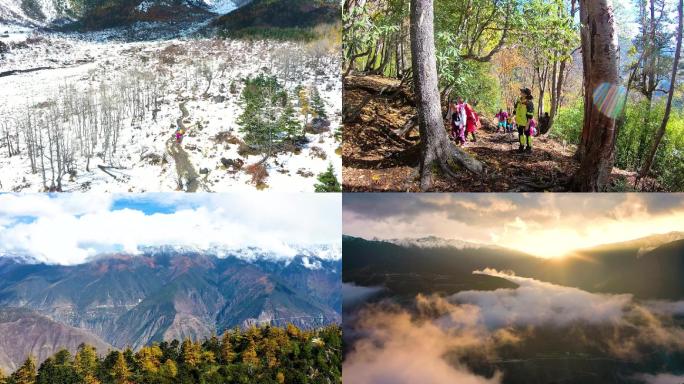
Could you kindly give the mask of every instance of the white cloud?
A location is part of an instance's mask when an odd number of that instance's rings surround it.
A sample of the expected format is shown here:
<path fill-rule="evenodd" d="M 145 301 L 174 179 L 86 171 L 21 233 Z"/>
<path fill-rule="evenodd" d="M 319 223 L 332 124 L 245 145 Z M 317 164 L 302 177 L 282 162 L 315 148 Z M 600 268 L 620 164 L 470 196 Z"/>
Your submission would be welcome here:
<path fill-rule="evenodd" d="M 684 301 L 674 301 L 674 302 L 658 300 L 654 300 L 644 303 L 648 308 L 655 313 L 666 315 L 684 315 Z"/>
<path fill-rule="evenodd" d="M 644 374 L 636 375 L 635 378 L 647 384 L 679 384 L 684 383 L 684 375 L 675 375 L 662 373 L 656 375 L 648 374 Z"/>
<path fill-rule="evenodd" d="M 7 218 L 23 216 L 44 217 L 49 217 L 62 215 L 66 214 L 77 215 L 88 213 L 105 211 L 110 208 L 113 200 L 113 195 L 107 194 L 89 193 L 87 194 L 65 194 L 59 195 L 37 194 L 0 194 L 0 218 Z"/>
<path fill-rule="evenodd" d="M 627 294 L 621 295 L 608 295 L 591 293 L 575 288 L 556 285 L 528 278 L 520 277 L 490 269 L 473 273 L 500 277 L 516 283 L 520 287 L 513 289 L 499 289 L 492 291 L 464 291 L 451 296 L 451 299 L 459 303 L 469 304 L 479 306 L 481 313 L 481 320 L 490 330 L 510 326 L 543 325 L 564 326 L 574 322 L 605 323 L 617 323 L 622 319 L 624 310 L 631 302 L 632 296 Z"/>
<path fill-rule="evenodd" d="M 476 335 L 463 333 L 456 335 L 450 334 L 440 327 L 430 322 L 415 323 L 407 312 L 398 313 L 378 312 L 365 315 L 361 325 L 366 337 L 356 342 L 343 364 L 343 380 L 350 383 L 361 384 L 407 384 L 420 383 L 443 384 L 496 384 L 502 382 L 499 373 L 490 379 L 474 374 L 458 362 L 448 362 L 443 355 L 455 348 L 477 345 L 482 342 Z"/>
<path fill-rule="evenodd" d="M 343 283 L 342 287 L 343 307 L 348 308 L 353 307 L 362 303 L 371 297 L 383 291 L 384 287 L 369 287 L 359 286 L 355 284 L 351 283 Z"/>
<path fill-rule="evenodd" d="M 163 194 L 114 196 L 108 195 L 72 194 L 49 197 L 45 195 L 0 195 L 0 252 L 27 253 L 43 262 L 63 264 L 79 264 L 100 251 L 115 250 L 136 253 L 141 246 L 175 245 L 203 248 L 216 247 L 235 248 L 258 247 L 284 257 L 293 256 L 295 251 L 289 245 L 339 244 L 341 235 L 340 198 L 337 194 L 270 194 L 201 194 L 197 195 Z M 143 212 L 141 205 L 157 209 L 158 213 Z M 112 210 L 113 205 L 118 202 L 124 209 Z M 128 202 L 134 209 L 124 208 Z"/>

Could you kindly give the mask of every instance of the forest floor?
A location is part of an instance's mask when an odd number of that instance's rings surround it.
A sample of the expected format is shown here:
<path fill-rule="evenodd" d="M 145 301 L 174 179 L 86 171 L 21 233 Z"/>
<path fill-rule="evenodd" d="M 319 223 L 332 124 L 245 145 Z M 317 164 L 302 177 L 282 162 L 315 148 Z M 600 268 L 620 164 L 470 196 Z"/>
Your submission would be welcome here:
<path fill-rule="evenodd" d="M 419 135 L 417 126 L 402 138 L 396 134 L 416 115 L 410 88 L 401 84 L 398 80 L 377 76 L 349 76 L 345 79 L 343 103 L 345 114 L 354 116 L 344 122 L 342 153 L 343 157 L 343 191 L 419 191 L 419 166 L 420 156 Z M 557 192 L 568 191 L 570 179 L 579 167 L 579 163 L 574 157 L 575 147 L 544 136 L 534 137 L 532 152 L 519 153 L 517 133 L 495 132 L 494 116 L 481 116 L 482 126 L 476 133 L 477 141 L 473 143 L 471 136 L 463 149 L 484 164 L 484 174 L 475 175 L 464 170 L 458 172 L 459 178 L 436 177 L 432 190 L 459 192 L 529 192 L 542 191 Z M 613 169 L 611 184 L 617 191 L 621 186 L 633 184 L 636 173 Z M 374 95 L 359 112 L 358 107 L 372 95 Z"/>

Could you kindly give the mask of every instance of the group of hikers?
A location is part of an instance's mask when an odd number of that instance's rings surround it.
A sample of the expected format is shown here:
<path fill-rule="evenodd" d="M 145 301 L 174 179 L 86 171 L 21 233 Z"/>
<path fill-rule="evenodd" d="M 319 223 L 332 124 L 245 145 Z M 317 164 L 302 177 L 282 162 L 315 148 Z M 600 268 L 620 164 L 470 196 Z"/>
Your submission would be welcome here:
<path fill-rule="evenodd" d="M 532 92 L 529 88 L 521 88 L 519 98 L 515 101 L 512 114 L 507 110 L 500 109 L 495 116 L 498 122 L 496 132 L 512 133 L 517 130 L 519 146 L 518 152 L 532 152 L 533 137 L 547 132 L 550 118 L 547 111 L 538 121 L 534 117 L 534 108 Z M 460 145 L 464 145 L 469 134 L 472 134 L 472 142 L 476 141 L 475 133 L 481 125 L 479 117 L 471 105 L 464 101 L 462 97 L 450 101 L 447 116 L 451 128 L 449 136 Z"/>
<path fill-rule="evenodd" d="M 465 102 L 461 96 L 456 99 L 451 101 L 449 104 L 448 114 L 447 114 L 451 128 L 450 135 L 453 140 L 457 141 L 459 145 L 465 145 L 468 134 L 472 134 L 472 140 L 474 143 L 477 139 L 475 133 L 480 125 L 480 120 L 478 115 L 470 104 Z"/>

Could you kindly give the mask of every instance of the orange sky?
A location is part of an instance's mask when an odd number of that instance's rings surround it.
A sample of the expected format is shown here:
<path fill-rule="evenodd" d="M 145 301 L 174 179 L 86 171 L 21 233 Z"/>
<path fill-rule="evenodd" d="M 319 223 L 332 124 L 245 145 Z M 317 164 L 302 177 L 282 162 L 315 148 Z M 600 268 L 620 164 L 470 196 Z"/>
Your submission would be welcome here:
<path fill-rule="evenodd" d="M 410 238 L 428 236 L 457 239 L 480 243 L 495 244 L 529 253 L 541 257 L 558 257 L 577 249 L 635 239 L 653 234 L 684 230 L 684 194 L 376 194 L 348 194 L 344 196 L 343 227 L 344 234 L 369 238 Z"/>

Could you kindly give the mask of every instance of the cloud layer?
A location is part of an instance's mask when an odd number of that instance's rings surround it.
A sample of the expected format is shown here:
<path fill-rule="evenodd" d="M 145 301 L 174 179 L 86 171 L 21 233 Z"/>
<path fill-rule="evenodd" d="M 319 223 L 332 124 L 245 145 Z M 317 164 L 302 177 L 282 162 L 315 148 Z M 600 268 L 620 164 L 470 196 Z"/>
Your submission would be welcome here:
<path fill-rule="evenodd" d="M 591 324 L 608 323 L 616 324 L 621 320 L 625 309 L 629 306 L 632 300 L 632 296 L 627 294 L 621 295 L 611 295 L 595 294 L 575 288 L 562 286 L 500 272 L 490 269 L 473 273 L 500 277 L 520 285 L 515 289 L 501 289 L 493 291 L 465 291 L 457 293 L 450 298 L 457 302 L 475 305 L 481 309 L 482 321 L 489 329 L 513 326 L 542 325 L 565 326 L 575 322 L 586 322 Z"/>
<path fill-rule="evenodd" d="M 486 365 L 501 358 L 500 351 L 519 351 L 512 354 L 519 356 L 529 343 L 534 346 L 556 342 L 586 353 L 636 363 L 655 350 L 662 352 L 684 351 L 684 332 L 671 318 L 681 310 L 681 303 L 655 302 L 639 303 L 629 295 L 611 295 L 597 294 L 491 270 L 476 272 L 505 278 L 518 284 L 519 288 L 488 291 L 464 291 L 448 297 L 418 295 L 409 310 L 386 301 L 369 305 L 345 319 L 352 319 L 344 335 L 353 343 L 344 363 L 345 380 L 361 384 L 426 382 L 435 383 L 500 383 L 503 373 L 494 371 L 487 377 L 473 373 L 463 362 L 481 361 Z M 642 375 L 638 378 L 649 383 L 670 383 L 671 375 Z"/>
<path fill-rule="evenodd" d="M 383 291 L 383 287 L 369 287 L 359 286 L 352 283 L 343 283 L 342 288 L 343 306 L 345 310 L 348 308 L 352 308 L 362 303 L 370 298 L 375 295 Z"/>
<path fill-rule="evenodd" d="M 340 197 L 334 194 L 150 194 L 133 196 L 127 195 L 71 194 L 59 195 L 0 195 L 0 254 L 26 254 L 46 263 L 75 264 L 84 262 L 88 257 L 104 252 L 120 252 L 136 253 L 141 246 L 173 245 L 203 248 L 216 247 L 234 248 L 258 247 L 284 257 L 292 256 L 295 251 L 289 245 L 339 244 L 341 233 L 339 205 Z"/>
<path fill-rule="evenodd" d="M 559 256 L 576 249 L 639 238 L 653 234 L 684 230 L 684 194 L 604 194 L 598 195 L 556 194 L 380 194 L 361 194 L 346 194 L 343 199 L 344 234 L 356 236 L 385 239 L 436 236 L 448 239 L 455 238 L 477 243 L 495 244 L 543 257 Z"/>

